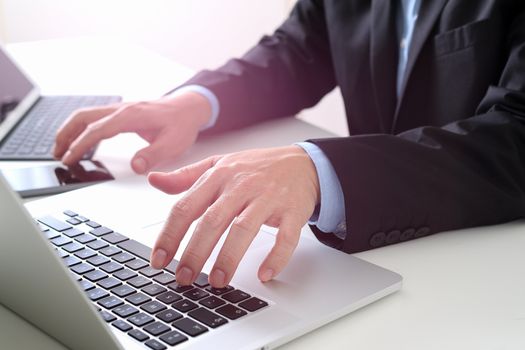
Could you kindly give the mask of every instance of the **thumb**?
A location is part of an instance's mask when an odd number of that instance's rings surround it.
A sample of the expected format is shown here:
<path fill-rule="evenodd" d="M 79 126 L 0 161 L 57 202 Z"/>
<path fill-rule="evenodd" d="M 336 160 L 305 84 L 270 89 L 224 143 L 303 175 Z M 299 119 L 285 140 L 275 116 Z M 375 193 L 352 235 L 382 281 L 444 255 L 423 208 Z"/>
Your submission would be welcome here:
<path fill-rule="evenodd" d="M 131 164 L 132 169 L 138 174 L 142 174 L 146 173 L 155 166 L 168 158 L 168 157 L 174 159 L 181 153 L 173 142 L 173 137 L 168 133 L 163 135 L 159 135 L 155 141 L 148 146 L 138 151 L 132 159 Z"/>
<path fill-rule="evenodd" d="M 188 189 L 200 178 L 202 174 L 215 165 L 220 156 L 214 156 L 181 168 L 169 173 L 157 172 L 151 172 L 148 176 L 148 180 L 151 185 L 164 192 L 171 194 L 179 193 Z"/>

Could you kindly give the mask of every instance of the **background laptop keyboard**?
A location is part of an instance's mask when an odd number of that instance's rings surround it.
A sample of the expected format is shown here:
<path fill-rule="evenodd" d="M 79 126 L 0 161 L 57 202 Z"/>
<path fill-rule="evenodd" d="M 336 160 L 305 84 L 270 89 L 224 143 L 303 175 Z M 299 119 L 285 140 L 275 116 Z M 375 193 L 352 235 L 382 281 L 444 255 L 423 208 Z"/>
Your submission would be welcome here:
<path fill-rule="evenodd" d="M 230 286 L 219 289 L 211 287 L 208 283 L 208 274 L 201 273 L 192 286 L 182 286 L 177 283 L 174 275 L 178 261 L 174 260 L 163 270 L 153 269 L 149 264 L 151 248 L 67 209 L 64 213 L 63 220 L 48 216 L 38 219 L 41 231 L 55 247 L 57 252 L 87 295 L 96 306 L 102 318 L 113 326 L 152 349 L 163 349 L 185 342 L 190 338 L 204 335 L 215 329 L 268 306 L 267 302 L 244 291 Z"/>
<path fill-rule="evenodd" d="M 61 125 L 76 109 L 84 107 L 105 105 L 120 101 L 120 98 L 116 96 L 43 96 L 38 101 L 27 113 L 18 124 L 11 132 L 0 146 L 0 159 L 13 160 L 17 159 L 36 160 L 42 160 L 53 159 L 52 150 L 57 130 Z M 84 159 L 89 159 L 92 155 L 94 151 L 93 149 L 90 153 L 85 155 Z"/>

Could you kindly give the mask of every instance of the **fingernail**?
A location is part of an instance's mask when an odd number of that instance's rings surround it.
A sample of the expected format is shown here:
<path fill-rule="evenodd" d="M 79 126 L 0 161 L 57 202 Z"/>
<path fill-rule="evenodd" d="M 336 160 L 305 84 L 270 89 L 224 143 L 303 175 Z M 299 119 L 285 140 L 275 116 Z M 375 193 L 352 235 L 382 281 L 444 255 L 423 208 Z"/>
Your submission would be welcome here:
<path fill-rule="evenodd" d="M 262 273 L 261 278 L 262 282 L 266 282 L 272 279 L 274 274 L 274 271 L 272 269 L 268 269 Z"/>
<path fill-rule="evenodd" d="M 220 269 L 215 269 L 211 272 L 210 277 L 210 282 L 212 286 L 219 288 L 224 287 L 225 285 L 226 274 Z"/>
<path fill-rule="evenodd" d="M 146 170 L 147 165 L 145 160 L 141 157 L 136 157 L 138 158 L 134 158 L 132 162 L 132 166 L 135 171 L 136 172 L 140 174 L 144 173 Z"/>
<path fill-rule="evenodd" d="M 192 270 L 187 267 L 183 267 L 177 272 L 176 277 L 176 279 L 179 284 L 185 285 L 189 285 L 192 281 L 192 274 L 193 276 Z"/>
<path fill-rule="evenodd" d="M 167 252 L 163 249 L 157 249 L 154 253 L 151 261 L 151 265 L 155 268 L 159 269 L 163 267 L 165 261 L 167 256 Z"/>

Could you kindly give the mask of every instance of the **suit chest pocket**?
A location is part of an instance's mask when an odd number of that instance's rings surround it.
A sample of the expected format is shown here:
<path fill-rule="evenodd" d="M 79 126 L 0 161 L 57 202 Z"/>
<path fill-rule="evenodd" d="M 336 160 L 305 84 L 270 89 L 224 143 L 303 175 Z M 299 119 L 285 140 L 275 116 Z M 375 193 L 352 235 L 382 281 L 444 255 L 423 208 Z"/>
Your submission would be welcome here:
<path fill-rule="evenodd" d="M 473 22 L 463 26 L 436 35 L 433 40 L 434 54 L 437 57 L 447 55 L 470 48 L 486 41 L 490 41 L 492 35 L 490 21 L 489 19 Z"/>

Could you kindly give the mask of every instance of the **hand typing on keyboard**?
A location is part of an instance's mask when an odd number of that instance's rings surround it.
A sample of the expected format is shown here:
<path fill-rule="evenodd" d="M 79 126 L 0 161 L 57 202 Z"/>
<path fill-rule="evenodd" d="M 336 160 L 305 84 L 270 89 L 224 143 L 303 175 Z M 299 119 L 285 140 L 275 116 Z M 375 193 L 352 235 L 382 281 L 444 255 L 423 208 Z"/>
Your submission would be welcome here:
<path fill-rule="evenodd" d="M 297 145 L 270 149 L 251 150 L 220 156 L 215 156 L 169 173 L 150 173 L 149 180 L 152 185 L 167 193 L 177 193 L 188 190 L 174 206 L 154 247 L 151 262 L 152 266 L 161 269 L 171 261 L 191 223 L 202 216 L 176 270 L 176 279 L 181 284 L 191 284 L 198 275 L 220 237 L 231 223 L 231 228 L 210 274 L 210 283 L 218 289 L 229 284 L 244 254 L 264 223 L 279 228 L 275 245 L 259 268 L 258 277 L 263 282 L 274 278 L 287 264 L 298 242 L 301 230 L 312 214 L 319 201 L 319 187 L 316 170 L 311 160 L 304 150 Z"/>
<path fill-rule="evenodd" d="M 134 171 L 138 173 L 145 173 L 155 166 L 165 161 L 174 159 L 194 143 L 200 129 L 208 120 L 211 115 L 211 108 L 207 99 L 195 92 L 180 93 L 176 98 L 168 97 L 153 101 L 117 104 L 107 107 L 100 107 L 80 109 L 71 115 L 57 133 L 53 154 L 56 159 L 60 159 L 65 165 L 72 165 L 79 161 L 84 154 L 103 140 L 124 132 L 134 132 L 151 144 L 138 152 L 133 158 L 131 164 Z"/>

